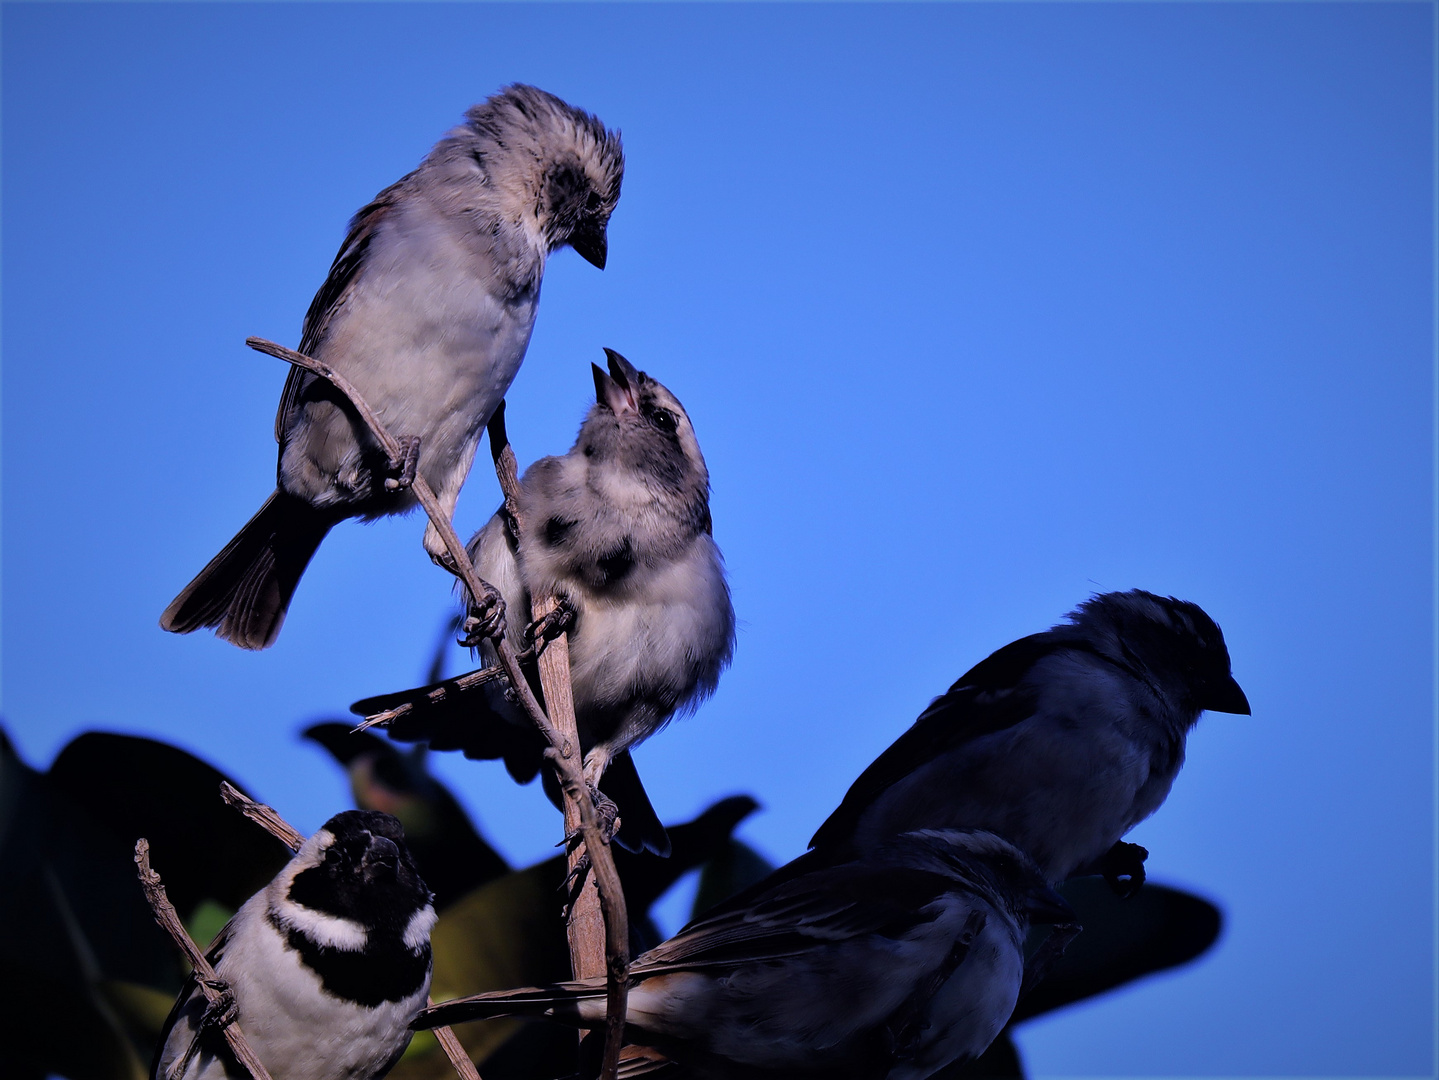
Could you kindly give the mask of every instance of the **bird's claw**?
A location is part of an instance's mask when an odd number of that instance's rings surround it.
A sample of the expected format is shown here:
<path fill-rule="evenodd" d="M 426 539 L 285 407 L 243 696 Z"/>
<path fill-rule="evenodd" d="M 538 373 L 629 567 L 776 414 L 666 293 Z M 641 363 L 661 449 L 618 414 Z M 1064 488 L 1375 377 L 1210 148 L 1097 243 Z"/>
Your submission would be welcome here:
<path fill-rule="evenodd" d="M 592 868 L 592 863 L 588 850 L 583 848 L 584 840 L 581 829 L 567 835 L 563 842 L 568 853 L 580 848 L 578 856 L 562 885 L 567 894 L 564 912 L 566 917 L 583 890 Z M 622 822 L 617 805 L 592 784 L 586 781 L 601 841 L 605 845 L 610 844 L 619 829 Z"/>
<path fill-rule="evenodd" d="M 200 1030 L 222 1030 L 234 1023 L 238 1015 L 238 1006 L 232 989 L 228 983 L 221 979 L 204 980 L 206 986 L 219 992 L 219 997 L 208 1003 L 200 1021 Z"/>
<path fill-rule="evenodd" d="M 464 635 L 456 642 L 463 647 L 476 648 L 484 641 L 499 638 L 504 634 L 506 625 L 504 601 L 497 592 L 492 592 L 490 596 L 483 598 L 480 606 L 470 608 L 473 613 L 467 616 L 460 627 Z"/>
<path fill-rule="evenodd" d="M 393 474 L 385 479 L 384 484 L 386 490 L 393 492 L 409 489 L 412 485 L 416 475 L 421 441 L 419 436 L 406 436 L 398 439 L 400 454 L 399 459 L 389 461 L 389 470 Z"/>
<path fill-rule="evenodd" d="M 1145 848 L 1139 845 L 1118 840 L 1101 860 L 1101 871 L 1106 881 L 1114 892 L 1122 898 L 1129 898 L 1137 893 L 1146 880 L 1145 863 L 1149 853 Z"/>
<path fill-rule="evenodd" d="M 608 845 L 619 830 L 621 820 L 618 806 L 594 785 L 587 784 L 602 841 Z"/>
<path fill-rule="evenodd" d="M 195 1033 L 184 1053 L 173 1061 L 164 1075 L 166 1080 L 177 1080 L 186 1074 L 191 1063 L 201 1050 L 202 1039 L 210 1032 L 224 1030 L 238 1019 L 238 1006 L 232 989 L 226 981 L 217 978 L 200 980 L 204 986 L 218 992 L 218 998 L 208 1002 L 199 1019 Z"/>
<path fill-rule="evenodd" d="M 613 801 L 590 782 L 586 780 L 586 785 L 594 812 L 601 841 L 606 845 L 610 844 L 622 824 L 619 808 Z M 566 837 L 565 843 L 567 851 L 573 851 L 583 843 L 583 836 L 581 831 L 577 829 Z"/>
<path fill-rule="evenodd" d="M 462 579 L 462 573 L 458 565 L 446 548 L 442 547 L 437 550 L 431 550 L 428 544 L 428 535 L 427 537 L 426 550 L 433 564 L 439 567 L 458 579 Z"/>
<path fill-rule="evenodd" d="M 567 874 L 561 886 L 567 895 L 562 910 L 562 918 L 567 920 L 587 882 L 592 866 L 588 853 L 581 851 L 573 866 Z"/>
<path fill-rule="evenodd" d="M 555 606 L 545 615 L 529 624 L 524 631 L 524 640 L 533 647 L 532 654 L 535 658 L 542 654 L 548 643 L 573 628 L 576 620 L 576 611 L 572 603 L 565 597 L 558 597 Z"/>

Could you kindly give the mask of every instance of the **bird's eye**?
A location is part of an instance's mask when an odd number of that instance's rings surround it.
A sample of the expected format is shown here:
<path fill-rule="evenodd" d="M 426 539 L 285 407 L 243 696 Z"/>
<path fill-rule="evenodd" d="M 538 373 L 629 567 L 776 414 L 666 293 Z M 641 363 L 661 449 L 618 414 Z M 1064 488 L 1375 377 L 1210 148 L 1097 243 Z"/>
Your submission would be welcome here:
<path fill-rule="evenodd" d="M 677 417 L 673 412 L 662 408 L 655 408 L 647 411 L 647 418 L 654 427 L 667 434 L 673 434 L 677 429 Z"/>

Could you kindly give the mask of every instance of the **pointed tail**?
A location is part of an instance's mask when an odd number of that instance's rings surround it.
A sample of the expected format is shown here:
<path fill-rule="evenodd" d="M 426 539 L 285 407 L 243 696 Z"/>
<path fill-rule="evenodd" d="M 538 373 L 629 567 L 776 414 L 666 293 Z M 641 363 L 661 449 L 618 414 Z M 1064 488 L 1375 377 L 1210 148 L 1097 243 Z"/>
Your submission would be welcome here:
<path fill-rule="evenodd" d="M 615 838 L 621 847 L 630 852 L 647 851 L 666 859 L 671 853 L 671 842 L 665 829 L 652 805 L 629 752 L 625 751 L 612 759 L 599 784 L 600 790 L 618 806 L 620 811 L 620 830 Z"/>
<path fill-rule="evenodd" d="M 278 634 L 298 581 L 334 521 L 301 500 L 277 490 L 232 540 L 167 607 L 159 622 L 164 630 L 185 634 L 201 628 L 214 627 L 218 636 L 246 649 L 259 650 L 271 645 Z"/>
<path fill-rule="evenodd" d="M 401 742 L 424 742 L 435 751 L 462 750 L 467 758 L 483 760 L 503 758 L 510 774 L 521 785 L 530 782 L 540 770 L 547 742 L 514 707 L 504 700 L 504 683 L 484 677 L 482 669 L 413 689 L 378 695 L 352 703 L 349 711 L 367 720 L 383 723 L 390 737 Z"/>
<path fill-rule="evenodd" d="M 604 1022 L 606 988 L 602 980 L 558 984 L 545 988 L 525 988 L 491 992 L 455 999 L 431 1006 L 419 1014 L 411 1024 L 412 1029 L 424 1030 L 468 1021 L 508 1016 L 545 1017 L 582 1026 Z M 597 1003 L 588 1010 L 583 1006 L 590 1002 Z"/>

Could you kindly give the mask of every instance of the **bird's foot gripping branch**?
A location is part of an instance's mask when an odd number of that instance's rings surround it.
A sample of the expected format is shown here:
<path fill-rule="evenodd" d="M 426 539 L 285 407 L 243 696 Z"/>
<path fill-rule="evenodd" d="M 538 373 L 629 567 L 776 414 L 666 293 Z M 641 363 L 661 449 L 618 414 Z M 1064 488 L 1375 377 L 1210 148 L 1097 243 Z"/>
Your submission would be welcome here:
<path fill-rule="evenodd" d="M 568 650 L 562 634 L 539 656 L 540 681 L 549 715 L 537 700 L 504 633 L 504 616 L 496 619 L 492 644 L 504 675 L 520 706 L 553 751 L 546 755 L 555 770 L 564 799 L 565 834 L 579 834 L 584 844 L 571 853 L 572 867 L 587 856 L 594 884 L 581 893 L 569 913 L 569 938 L 575 978 L 606 976 L 607 1012 L 605 1051 L 599 1080 L 613 1080 L 617 1070 L 626 1013 L 629 950 L 627 913 L 618 873 L 583 776 L 569 672 Z M 410 487 L 444 544 L 445 550 L 477 609 L 504 608 L 497 590 L 479 577 L 447 514 L 418 467 L 418 452 L 391 435 L 353 384 L 327 364 L 264 339 L 251 336 L 248 346 L 324 378 L 345 396 L 391 461 L 404 464 L 408 455 L 415 458 Z M 508 512 L 518 520 L 518 470 L 507 440 L 502 402 L 488 424 L 491 448 Z M 534 596 L 532 619 L 543 620 L 557 604 L 554 596 Z"/>

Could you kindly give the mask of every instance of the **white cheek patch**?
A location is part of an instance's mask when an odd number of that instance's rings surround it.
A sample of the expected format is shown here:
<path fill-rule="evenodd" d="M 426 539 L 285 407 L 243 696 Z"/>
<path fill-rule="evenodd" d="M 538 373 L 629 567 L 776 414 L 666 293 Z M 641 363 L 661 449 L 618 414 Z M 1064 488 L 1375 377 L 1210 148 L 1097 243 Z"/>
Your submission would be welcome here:
<path fill-rule="evenodd" d="M 273 915 L 284 925 L 300 932 L 317 945 L 348 951 L 359 951 L 365 947 L 368 936 L 367 929 L 355 921 L 317 911 L 288 900 L 284 900 L 272 908 Z"/>
<path fill-rule="evenodd" d="M 417 951 L 428 943 L 430 934 L 437 921 L 437 916 L 432 906 L 427 905 L 412 917 L 407 925 L 402 938 L 403 944 L 412 951 Z"/>

